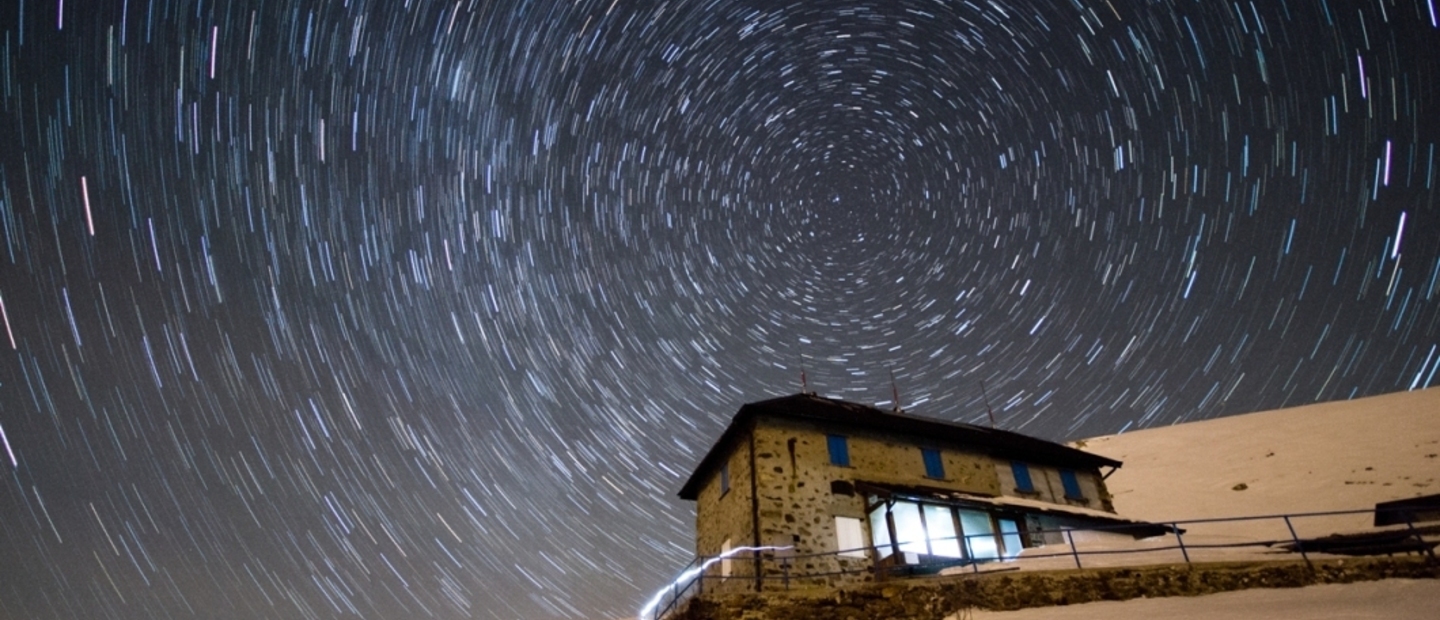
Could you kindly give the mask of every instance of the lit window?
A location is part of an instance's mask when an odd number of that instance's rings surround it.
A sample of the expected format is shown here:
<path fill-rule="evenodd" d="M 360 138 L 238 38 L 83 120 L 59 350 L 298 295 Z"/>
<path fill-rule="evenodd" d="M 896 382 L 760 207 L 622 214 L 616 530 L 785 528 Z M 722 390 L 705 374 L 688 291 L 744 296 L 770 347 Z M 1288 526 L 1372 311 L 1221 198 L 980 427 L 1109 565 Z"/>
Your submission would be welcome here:
<path fill-rule="evenodd" d="M 1020 492 L 1027 493 L 1034 492 L 1034 488 L 1027 465 L 1020 462 L 1011 462 L 1012 470 L 1016 485 L 1016 490 Z"/>
<path fill-rule="evenodd" d="M 943 479 L 945 476 L 944 467 L 940 451 L 936 449 L 922 448 L 922 455 L 926 473 L 926 477 L 933 479 Z"/>
<path fill-rule="evenodd" d="M 729 578 L 732 574 L 733 568 L 733 564 L 730 558 L 732 549 L 731 539 L 726 538 L 722 544 L 721 553 L 721 576 Z"/>
<path fill-rule="evenodd" d="M 1075 472 L 1070 470 L 1061 470 L 1060 475 L 1066 499 L 1083 499 L 1084 497 Z"/>
<path fill-rule="evenodd" d="M 850 466 L 850 460 L 848 450 L 848 442 L 847 437 L 839 435 L 827 435 L 827 444 L 831 463 L 835 465 L 846 466 Z"/>
<path fill-rule="evenodd" d="M 953 558 L 959 558 L 963 557 L 953 514 L 950 507 L 924 504 L 923 510 L 931 555 Z"/>
<path fill-rule="evenodd" d="M 998 519 L 1003 547 L 1003 555 L 1007 558 L 1012 558 L 1020 554 L 1023 549 L 1023 542 L 1018 521 L 1013 519 Z"/>
<path fill-rule="evenodd" d="M 1000 557 L 991 517 L 988 513 L 972 510 L 958 509 L 962 529 L 969 557 L 976 560 L 991 560 Z"/>
<path fill-rule="evenodd" d="M 894 524 L 896 541 L 900 551 L 904 553 L 911 553 L 924 554 L 928 553 L 926 530 L 923 523 L 919 504 L 907 502 L 896 502 L 891 509 L 891 517 Z"/>
<path fill-rule="evenodd" d="M 729 464 L 727 463 L 723 464 L 720 471 L 720 493 L 722 496 L 730 491 L 730 475 Z"/>
<path fill-rule="evenodd" d="M 885 505 L 881 504 L 873 509 L 869 516 L 872 543 L 881 559 L 888 557 L 893 553 L 892 543 L 886 518 L 887 510 Z"/>
<path fill-rule="evenodd" d="M 835 524 L 838 556 L 844 557 L 863 558 L 867 557 L 860 519 L 851 517 L 835 516 Z"/>

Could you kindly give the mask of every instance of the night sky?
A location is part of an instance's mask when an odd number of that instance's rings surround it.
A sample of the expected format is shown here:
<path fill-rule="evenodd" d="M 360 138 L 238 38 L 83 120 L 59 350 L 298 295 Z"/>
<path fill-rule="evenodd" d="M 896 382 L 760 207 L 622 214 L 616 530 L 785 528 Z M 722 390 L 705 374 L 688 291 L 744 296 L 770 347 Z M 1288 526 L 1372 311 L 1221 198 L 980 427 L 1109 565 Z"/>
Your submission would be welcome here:
<path fill-rule="evenodd" d="M 0 430 L 0 618 L 600 618 L 630 615 L 691 558 L 694 508 L 673 494 L 740 404 L 799 391 L 802 367 L 818 393 L 890 407 L 892 371 L 904 407 L 917 414 L 985 424 L 984 383 L 1000 426 L 1057 440 L 1434 385 L 1440 362 L 1440 161 L 1440 44 L 1436 0 L 1191 0 L 393 1 L 8 0 L 0 10 Z"/>

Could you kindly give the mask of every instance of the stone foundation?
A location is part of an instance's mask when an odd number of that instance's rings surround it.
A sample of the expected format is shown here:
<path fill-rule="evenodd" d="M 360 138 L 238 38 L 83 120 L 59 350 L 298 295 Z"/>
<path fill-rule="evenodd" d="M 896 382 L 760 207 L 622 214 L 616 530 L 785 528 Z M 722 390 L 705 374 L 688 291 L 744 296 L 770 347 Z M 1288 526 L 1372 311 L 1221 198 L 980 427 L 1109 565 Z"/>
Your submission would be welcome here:
<path fill-rule="evenodd" d="M 1314 584 L 1359 582 L 1391 578 L 1440 578 L 1440 565 L 1410 557 L 1316 561 L 1312 568 L 1302 561 L 1151 566 L 1147 567 L 1043 572 L 1010 572 L 894 581 L 833 589 L 812 589 L 773 593 L 706 596 L 690 600 L 672 620 L 808 620 L 816 618 L 846 620 L 904 619 L 909 620 L 940 620 L 967 609 L 1006 610 L 1147 597 L 1190 596 L 1255 588 L 1301 587 Z"/>

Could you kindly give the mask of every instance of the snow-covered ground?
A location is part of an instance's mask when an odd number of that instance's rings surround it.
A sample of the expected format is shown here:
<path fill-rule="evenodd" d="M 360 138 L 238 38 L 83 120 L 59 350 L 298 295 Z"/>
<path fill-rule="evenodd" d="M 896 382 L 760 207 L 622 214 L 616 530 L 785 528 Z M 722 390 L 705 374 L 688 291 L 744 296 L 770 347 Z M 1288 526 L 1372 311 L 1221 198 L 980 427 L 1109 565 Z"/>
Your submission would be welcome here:
<path fill-rule="evenodd" d="M 1192 597 L 1177 597 L 1096 602 L 1069 606 L 1036 608 L 1007 612 L 974 611 L 957 614 L 951 617 L 956 620 L 1134 620 L 1242 618 L 1252 620 L 1433 620 L 1440 608 L 1440 580 L 1394 580 L 1345 584 L 1330 584 L 1288 589 L 1256 589 Z"/>
<path fill-rule="evenodd" d="M 1160 521 L 1372 508 L 1377 502 L 1440 493 L 1440 389 L 1436 388 L 1248 414 L 1100 437 L 1081 442 L 1083 449 L 1125 462 L 1106 482 L 1118 513 L 1131 518 Z M 1369 515 L 1298 523 L 1302 536 L 1327 528 L 1354 530 L 1370 526 Z M 1231 524 L 1226 529 L 1247 529 Z"/>
<path fill-rule="evenodd" d="M 1094 438 L 1077 443 L 1081 448 L 1125 462 L 1106 482 L 1119 515 L 1155 522 L 1369 509 L 1379 502 L 1440 493 L 1440 387 L 1424 390 L 1256 413 Z M 1108 602 L 1007 612 L 974 612 L 974 620 L 1211 618 L 1218 617 L 1270 618 L 1425 619 L 1440 617 L 1440 581 L 1389 580 L 1380 582 L 1242 591 L 1204 596 Z M 1289 539 L 1291 525 L 1301 538 L 1372 529 L 1373 516 L 1363 515 L 1294 518 L 1289 526 L 1281 519 L 1182 524 L 1192 561 L 1295 559 L 1294 555 L 1266 546 L 1232 549 L 1204 549 L 1200 545 Z M 1179 550 L 1081 557 L 1086 567 L 1182 562 Z M 1172 536 L 1138 541 L 1093 537 L 1077 544 L 1081 551 L 1145 550 L 1177 545 Z M 1074 568 L 1073 558 L 1032 559 L 1024 556 L 1010 566 L 1026 570 Z M 1026 551 L 1026 556 L 1067 551 L 1051 547 Z"/>
<path fill-rule="evenodd" d="M 1379 502 L 1440 493 L 1440 387 L 1353 400 L 1318 404 L 1155 428 L 1075 442 L 1083 449 L 1123 461 L 1124 465 L 1106 479 L 1118 514 L 1128 518 L 1159 522 L 1181 522 L 1190 561 L 1230 561 L 1296 558 L 1263 542 L 1291 540 L 1291 527 L 1302 539 L 1370 529 L 1374 518 L 1370 513 L 1343 516 L 1276 518 L 1208 523 L 1182 522 L 1205 519 L 1371 509 Z M 1079 551 L 1104 551 L 1108 554 L 1081 556 L 1084 567 L 1171 563 L 1185 561 L 1174 535 L 1138 541 L 1129 538 L 1076 533 Z M 997 569 L 1041 570 L 1075 568 L 1072 557 L 1035 558 L 1048 554 L 1068 554 L 1067 546 L 1027 549 L 1019 561 Z M 1205 548 L 1209 545 L 1255 543 L 1248 548 Z"/>

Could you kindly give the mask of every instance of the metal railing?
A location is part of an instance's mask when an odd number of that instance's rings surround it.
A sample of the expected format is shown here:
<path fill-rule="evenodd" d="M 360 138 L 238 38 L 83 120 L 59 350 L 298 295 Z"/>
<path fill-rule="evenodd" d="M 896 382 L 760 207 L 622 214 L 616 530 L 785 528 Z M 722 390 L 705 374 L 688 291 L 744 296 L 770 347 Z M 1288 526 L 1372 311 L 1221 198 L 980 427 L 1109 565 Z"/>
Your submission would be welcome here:
<path fill-rule="evenodd" d="M 1164 538 L 1174 537 L 1174 543 L 1153 544 L 1158 537 L 1147 538 L 1152 544 L 1107 548 L 1088 548 L 1076 543 L 1076 533 L 1115 533 L 1134 529 L 1134 524 L 1078 528 L 1032 529 L 1017 533 L 998 532 L 916 540 L 819 553 L 796 554 L 775 548 L 732 556 L 729 561 L 758 568 L 758 574 L 706 575 L 710 568 L 724 558 L 716 556 L 694 558 L 665 590 L 656 595 L 638 620 L 658 620 L 678 609 L 679 605 L 709 589 L 719 588 L 729 592 L 769 590 L 768 584 L 775 584 L 778 590 L 788 590 L 794 582 L 805 580 L 827 580 L 866 573 L 880 578 L 930 574 L 951 568 L 973 573 L 1012 571 L 1059 558 L 1068 558 L 1064 566 L 1050 568 L 1067 568 L 1072 560 L 1075 569 L 1085 569 L 1085 557 L 1129 555 L 1148 556 L 1178 551 L 1180 560 L 1187 565 L 1200 561 L 1194 557 L 1210 550 L 1280 547 L 1299 555 L 1313 571 L 1312 554 L 1375 555 L 1411 552 L 1425 553 L 1431 563 L 1437 560 L 1433 549 L 1438 543 L 1425 540 L 1426 533 L 1440 535 L 1440 527 L 1431 532 L 1416 527 L 1410 514 L 1405 512 L 1404 529 L 1374 529 L 1374 535 L 1389 533 L 1375 544 L 1357 545 L 1352 549 L 1336 551 L 1338 538 L 1302 538 L 1296 528 L 1296 520 L 1375 514 L 1385 509 L 1368 509 L 1166 521 L 1150 524 L 1165 528 Z M 1273 520 L 1284 525 L 1287 536 L 1228 542 L 1185 541 L 1186 527 Z M 1004 554 L 995 541 L 1012 536 L 1043 538 L 1048 534 L 1065 542 L 1025 548 L 1024 553 Z M 931 544 L 953 542 L 965 546 L 964 557 L 945 557 L 928 553 Z M 1105 567 L 1139 566 L 1170 563 L 1174 561 L 1126 562 Z M 836 567 L 832 570 L 797 570 L 808 562 Z M 1039 551 L 1054 546 L 1060 549 L 1054 552 Z M 977 540 L 989 541 L 984 545 L 975 544 Z M 999 564 L 1000 568 L 984 568 Z"/>

